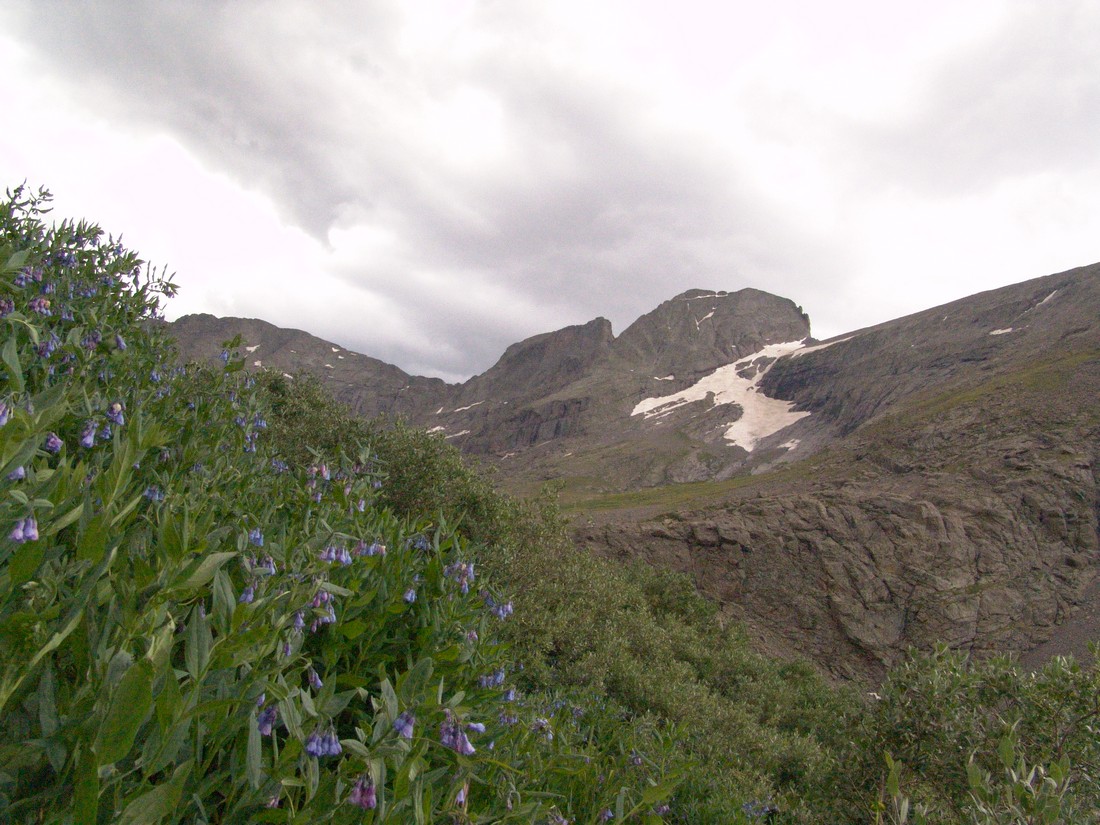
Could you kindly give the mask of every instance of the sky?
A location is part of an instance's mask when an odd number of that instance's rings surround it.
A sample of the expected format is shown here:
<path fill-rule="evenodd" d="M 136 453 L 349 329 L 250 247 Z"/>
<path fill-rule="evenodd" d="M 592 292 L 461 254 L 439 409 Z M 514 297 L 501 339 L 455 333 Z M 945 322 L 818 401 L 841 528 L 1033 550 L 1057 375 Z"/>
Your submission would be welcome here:
<path fill-rule="evenodd" d="M 303 330 L 417 373 L 459 381 L 490 367 L 511 342 L 603 315 L 618 333 L 639 316 L 686 289 L 761 289 L 792 299 L 810 314 L 815 337 L 823 339 L 993 288 L 1100 260 L 1100 0 L 829 0 L 678 0 L 269 0 L 5 0 L 0 7 L 0 186 L 46 186 L 54 195 L 54 217 L 92 219 L 152 263 L 173 273 L 181 294 L 165 307 L 169 319 L 193 312 L 252 317 Z"/>

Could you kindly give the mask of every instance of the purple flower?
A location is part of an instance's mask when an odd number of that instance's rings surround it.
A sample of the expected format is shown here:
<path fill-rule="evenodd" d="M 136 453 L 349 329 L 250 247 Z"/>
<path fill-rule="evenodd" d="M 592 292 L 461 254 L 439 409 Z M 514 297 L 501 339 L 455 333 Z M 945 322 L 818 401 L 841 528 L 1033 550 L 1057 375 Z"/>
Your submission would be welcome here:
<path fill-rule="evenodd" d="M 237 602 L 244 604 L 252 603 L 254 599 L 254 588 L 253 584 L 249 584 L 242 592 Z"/>
<path fill-rule="evenodd" d="M 120 334 L 115 334 L 115 340 L 116 348 L 120 351 L 125 351 L 127 347 L 126 343 Z"/>
<path fill-rule="evenodd" d="M 476 733 L 484 733 L 486 729 L 484 724 L 479 722 L 470 722 L 472 723 L 467 723 L 466 727 L 467 729 Z"/>
<path fill-rule="evenodd" d="M 307 669 L 307 677 L 310 685 L 315 691 L 319 690 L 323 687 L 323 683 L 319 676 L 312 666 Z"/>
<path fill-rule="evenodd" d="M 6 402 L 0 402 L 0 426 L 6 425 L 9 419 L 10 413 L 10 408 Z"/>
<path fill-rule="evenodd" d="M 471 756 L 476 750 L 462 729 L 448 709 L 445 720 L 441 723 L 440 734 L 440 740 L 443 745 L 462 755 Z"/>
<path fill-rule="evenodd" d="M 374 809 L 377 804 L 376 790 L 372 780 L 366 773 L 356 781 L 348 798 L 348 802 L 362 809 L 367 810 Z"/>
<path fill-rule="evenodd" d="M 24 466 L 19 465 L 8 474 L 7 479 L 13 481 L 25 479 L 26 473 Z"/>
<path fill-rule="evenodd" d="M 63 446 L 63 442 L 56 433 L 50 432 L 45 439 L 44 447 L 49 453 L 56 454 L 60 452 Z"/>
<path fill-rule="evenodd" d="M 334 730 L 330 729 L 327 733 L 321 734 L 316 730 L 306 739 L 305 748 L 307 754 L 318 758 L 326 756 L 338 756 L 342 751 L 342 747 Z"/>
<path fill-rule="evenodd" d="M 605 808 L 599 816 L 600 821 L 606 822 L 612 819 L 614 815 L 610 808 Z"/>
<path fill-rule="evenodd" d="M 81 445 L 86 448 L 91 448 L 94 446 L 97 429 L 96 424 L 91 421 L 87 423 L 85 428 L 82 433 L 80 440 Z"/>
<path fill-rule="evenodd" d="M 164 500 L 165 496 L 159 487 L 155 485 L 151 485 L 145 489 L 143 494 L 145 498 L 152 502 L 159 502 Z"/>
<path fill-rule="evenodd" d="M 409 739 L 413 738 L 415 722 L 415 717 L 410 711 L 405 711 L 398 716 L 393 723 L 393 727 L 402 738 Z"/>
<path fill-rule="evenodd" d="M 258 722 L 259 732 L 264 736 L 268 736 L 272 735 L 274 725 L 277 719 L 277 705 L 273 703 L 261 711 L 258 716 Z"/>
<path fill-rule="evenodd" d="M 262 547 L 264 543 L 263 535 L 259 528 L 255 528 L 249 532 L 248 536 L 249 542 L 255 546 Z"/>
<path fill-rule="evenodd" d="M 293 626 L 295 630 L 303 630 L 305 625 L 304 621 L 304 617 L 302 611 L 297 611 L 294 616 L 293 622 Z"/>
<path fill-rule="evenodd" d="M 109 420 L 119 426 L 124 426 L 124 405 L 120 402 L 116 401 L 109 405 L 106 416 Z"/>
<path fill-rule="evenodd" d="M 37 524 L 34 517 L 30 516 L 17 522 L 8 537 L 15 543 L 22 543 L 28 541 L 36 541 L 39 537 Z"/>
<path fill-rule="evenodd" d="M 500 668 L 492 673 L 479 677 L 479 685 L 483 688 L 491 688 L 500 686 L 503 682 L 505 678 L 505 670 Z"/>
<path fill-rule="evenodd" d="M 50 300 L 40 296 L 31 299 L 28 303 L 28 308 L 37 313 L 44 316 L 49 316 L 52 314 L 50 308 Z"/>
<path fill-rule="evenodd" d="M 463 806 L 466 800 L 467 786 L 465 785 L 459 789 L 458 793 L 456 794 L 455 803 L 458 806 Z"/>
<path fill-rule="evenodd" d="M 14 303 L 11 299 L 5 298 L 0 300 L 0 317 L 4 317 L 14 311 Z"/>
<path fill-rule="evenodd" d="M 403 598 L 405 602 L 411 604 L 415 602 L 417 597 L 416 592 L 414 588 L 410 588 L 404 593 Z"/>

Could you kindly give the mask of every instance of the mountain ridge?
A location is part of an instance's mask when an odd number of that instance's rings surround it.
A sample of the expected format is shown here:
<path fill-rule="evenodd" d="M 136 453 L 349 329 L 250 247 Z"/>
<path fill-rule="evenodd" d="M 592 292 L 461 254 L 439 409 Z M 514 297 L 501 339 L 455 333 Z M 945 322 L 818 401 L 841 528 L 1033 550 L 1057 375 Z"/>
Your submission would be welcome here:
<path fill-rule="evenodd" d="M 576 513 L 576 542 L 602 555 L 637 558 L 686 572 L 773 653 L 807 657 L 838 678 L 875 678 L 913 645 L 926 648 L 939 641 L 979 653 L 1032 651 L 1051 644 L 1091 607 L 1100 558 L 1100 263 L 995 289 L 816 343 L 810 336 L 809 317 L 790 300 L 751 289 L 728 293 L 689 289 L 642 316 L 616 337 L 605 318 L 531 337 L 508 348 L 491 368 L 458 386 L 416 377 L 313 338 L 309 355 L 279 363 L 294 352 L 277 336 L 251 344 L 278 368 L 311 370 L 359 415 L 401 415 L 497 468 L 502 485 L 523 493 L 555 480 Z M 272 334 L 266 327 L 181 320 L 175 328 L 184 357 L 215 357 L 230 332 Z M 691 502 L 683 482 L 705 482 L 718 492 L 708 501 Z M 658 504 L 644 513 L 629 503 L 648 495 Z M 599 505 L 610 493 L 623 497 L 625 505 Z"/>

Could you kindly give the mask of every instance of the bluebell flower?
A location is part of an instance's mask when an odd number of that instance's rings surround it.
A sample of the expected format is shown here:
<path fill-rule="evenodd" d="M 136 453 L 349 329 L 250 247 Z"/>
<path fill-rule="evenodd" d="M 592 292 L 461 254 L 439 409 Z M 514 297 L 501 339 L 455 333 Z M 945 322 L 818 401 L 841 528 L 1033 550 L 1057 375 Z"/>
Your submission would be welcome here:
<path fill-rule="evenodd" d="M 45 316 L 52 316 L 50 308 L 51 303 L 50 300 L 44 297 L 39 296 L 31 299 L 28 303 L 28 308 L 38 314 Z"/>
<path fill-rule="evenodd" d="M 120 402 L 117 401 L 110 404 L 106 413 L 106 417 L 112 422 L 119 426 L 124 426 L 124 405 Z"/>
<path fill-rule="evenodd" d="M 610 808 L 605 808 L 599 816 L 599 821 L 606 822 L 614 818 L 614 815 Z"/>
<path fill-rule="evenodd" d="M 458 793 L 456 794 L 455 803 L 458 806 L 463 806 L 466 800 L 467 786 L 465 785 L 459 789 Z"/>
<path fill-rule="evenodd" d="M 258 527 L 253 529 L 248 533 L 248 538 L 251 544 L 258 547 L 262 547 L 264 543 L 263 535 Z"/>
<path fill-rule="evenodd" d="M 222 360 L 223 364 L 227 364 L 229 359 L 229 354 L 228 350 L 223 350 L 219 358 Z"/>
<path fill-rule="evenodd" d="M 293 624 L 293 628 L 300 631 L 300 630 L 304 629 L 305 624 L 304 621 L 304 616 L 302 611 L 297 611 L 294 615 Z"/>
<path fill-rule="evenodd" d="M 0 426 L 3 426 L 7 424 L 10 416 L 10 406 L 5 402 L 0 401 Z"/>
<path fill-rule="evenodd" d="M 286 462 L 279 459 L 272 459 L 271 465 L 273 470 L 277 473 L 285 472 L 289 470 L 289 466 Z"/>
<path fill-rule="evenodd" d="M 22 543 L 28 541 L 36 541 L 39 537 L 38 529 L 35 517 L 31 516 L 17 522 L 8 537 L 15 543 Z"/>
<path fill-rule="evenodd" d="M 462 755 L 471 756 L 476 750 L 448 708 L 445 718 L 440 727 L 440 740 L 443 745 Z"/>
<path fill-rule="evenodd" d="M 271 736 L 277 719 L 277 705 L 273 703 L 261 711 L 258 716 L 258 724 L 260 735 Z"/>
<path fill-rule="evenodd" d="M 242 592 L 237 602 L 244 604 L 252 603 L 254 599 L 254 586 L 250 583 Z"/>
<path fill-rule="evenodd" d="M 321 689 L 323 687 L 323 683 L 319 676 L 312 666 L 307 669 L 307 678 L 311 687 L 316 691 Z"/>
<path fill-rule="evenodd" d="M 413 738 L 415 722 L 415 716 L 409 711 L 405 711 L 398 716 L 393 723 L 393 727 L 402 738 L 409 739 Z"/>
<path fill-rule="evenodd" d="M 82 433 L 80 440 L 80 444 L 86 448 L 91 448 L 94 446 L 97 429 L 95 422 L 88 421 Z"/>
<path fill-rule="evenodd" d="M 20 465 L 15 468 L 8 474 L 7 479 L 13 481 L 25 479 L 26 473 L 24 466 Z"/>
<path fill-rule="evenodd" d="M 375 809 L 377 803 L 377 799 L 376 790 L 372 779 L 365 773 L 356 781 L 348 798 L 349 803 L 365 810 Z"/>
<path fill-rule="evenodd" d="M 157 485 L 151 485 L 146 488 L 143 494 L 145 498 L 154 503 L 164 501 L 165 495 Z"/>
<path fill-rule="evenodd" d="M 115 343 L 116 347 L 119 351 L 123 351 L 127 350 L 127 345 L 121 335 L 116 333 L 115 338 Z"/>
<path fill-rule="evenodd" d="M 467 723 L 466 727 L 467 729 L 476 733 L 485 733 L 486 728 L 484 724 L 479 722 L 470 722 L 472 723 Z"/>
<path fill-rule="evenodd" d="M 5 298 L 0 299 L 0 317 L 4 317 L 13 312 L 15 308 L 14 303 L 11 299 Z"/>
<path fill-rule="evenodd" d="M 410 588 L 404 592 L 403 598 L 405 602 L 410 604 L 415 603 L 417 596 L 416 592 L 414 588 Z"/>

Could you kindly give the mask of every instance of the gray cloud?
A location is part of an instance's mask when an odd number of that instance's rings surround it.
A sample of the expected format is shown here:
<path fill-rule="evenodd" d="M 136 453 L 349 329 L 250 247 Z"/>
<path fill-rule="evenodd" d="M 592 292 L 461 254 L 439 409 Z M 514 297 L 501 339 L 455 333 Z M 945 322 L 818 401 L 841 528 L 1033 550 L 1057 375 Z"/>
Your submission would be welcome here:
<path fill-rule="evenodd" d="M 931 194 L 975 192 L 993 186 L 1006 178 L 1049 172 L 1069 172 L 1099 165 L 1095 138 L 1100 129 L 1100 4 L 1092 0 L 1063 0 L 1053 3 L 1022 2 L 994 35 L 956 56 L 931 77 L 911 117 L 900 122 L 854 127 L 854 144 L 844 141 L 851 163 L 862 165 L 866 174 L 880 184 L 884 179 Z"/>

